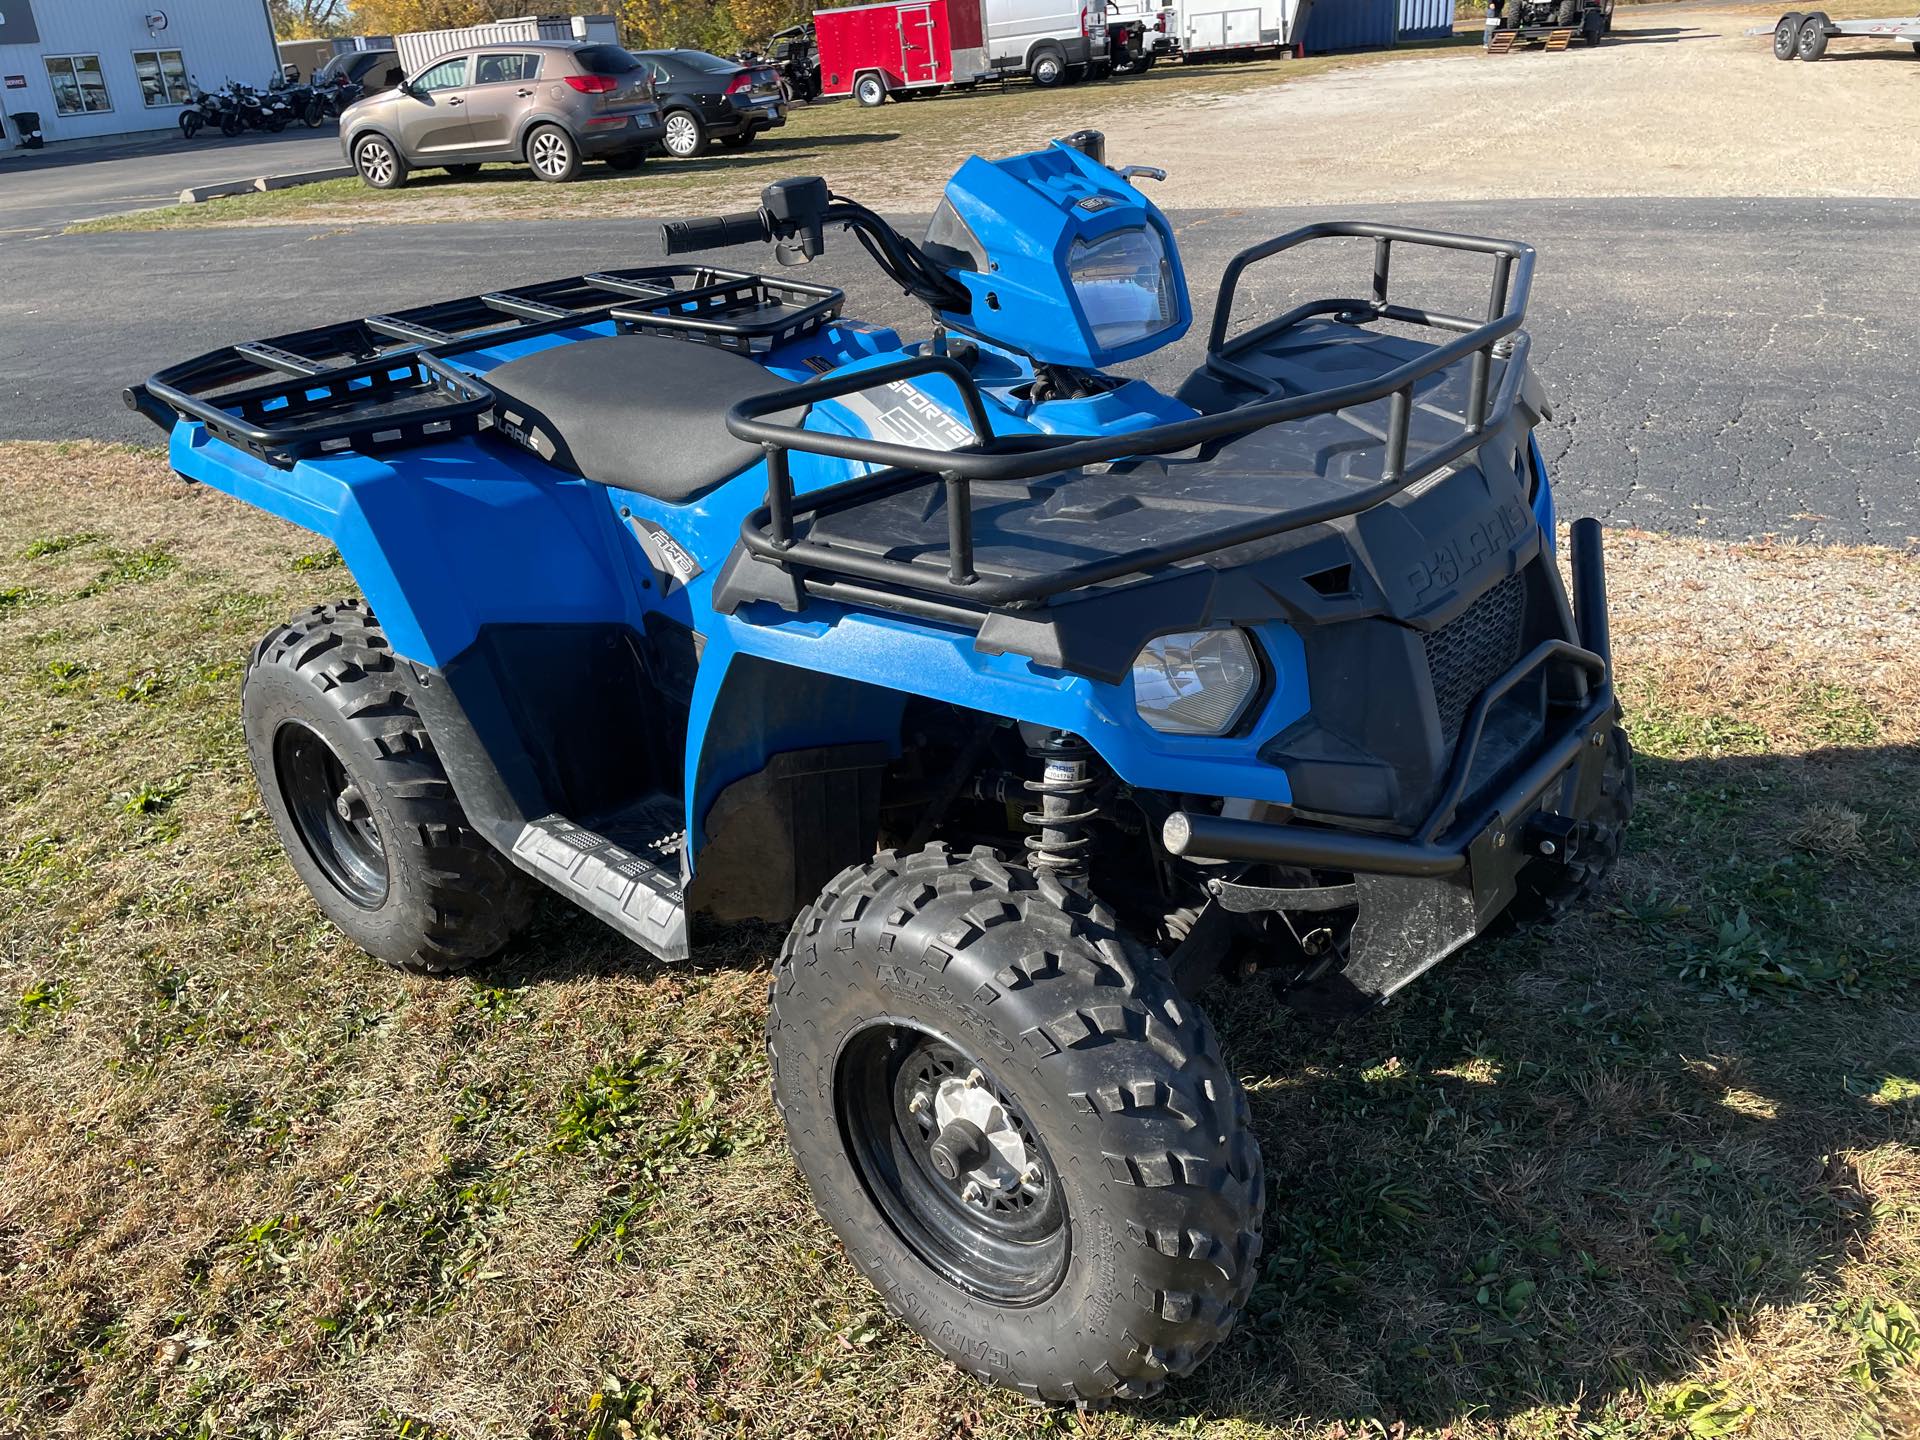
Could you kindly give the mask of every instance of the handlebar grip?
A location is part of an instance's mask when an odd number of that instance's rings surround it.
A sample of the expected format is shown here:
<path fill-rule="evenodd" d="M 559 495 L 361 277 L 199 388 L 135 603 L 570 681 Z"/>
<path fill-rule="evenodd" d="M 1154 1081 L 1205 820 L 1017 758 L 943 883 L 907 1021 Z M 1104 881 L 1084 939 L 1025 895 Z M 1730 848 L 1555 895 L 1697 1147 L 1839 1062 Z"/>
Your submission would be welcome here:
<path fill-rule="evenodd" d="M 661 230 L 664 249 L 668 255 L 754 242 L 764 242 L 769 238 L 768 227 L 760 210 L 716 216 L 662 222 Z"/>

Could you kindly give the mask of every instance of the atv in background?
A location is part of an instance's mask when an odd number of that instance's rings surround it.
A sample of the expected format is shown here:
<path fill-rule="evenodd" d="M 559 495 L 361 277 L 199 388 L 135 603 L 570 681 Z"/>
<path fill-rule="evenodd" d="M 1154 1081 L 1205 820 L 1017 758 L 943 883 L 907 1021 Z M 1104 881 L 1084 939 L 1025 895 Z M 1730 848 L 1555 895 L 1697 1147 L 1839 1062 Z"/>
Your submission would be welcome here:
<path fill-rule="evenodd" d="M 1619 853 L 1633 801 L 1633 768 L 1612 680 L 1599 522 L 1574 521 L 1563 583 L 1550 479 L 1532 432 L 1547 410 L 1522 323 L 1536 257 L 1523 243 L 1362 221 L 1319 221 L 1238 254 L 1222 277 L 1201 363 L 1172 394 L 1114 369 L 1182 339 L 1195 318 L 1172 226 L 1088 131 L 1029 154 L 961 166 L 920 243 L 815 177 L 775 182 L 754 211 L 664 224 L 666 255 L 758 243 L 802 263 L 844 227 L 889 280 L 932 312 L 922 339 L 843 317 L 840 289 L 669 257 L 225 346 L 132 386 L 127 401 L 167 431 L 176 472 L 332 539 L 365 595 L 308 609 L 258 643 L 240 695 L 246 750 L 290 863 L 340 930 L 390 965 L 439 975 L 484 961 L 512 941 L 544 886 L 667 962 L 689 957 L 700 925 L 759 918 L 791 925 L 772 972 L 768 1042 L 774 1099 L 818 1208 L 889 1306 L 965 1371 L 1053 1404 L 1149 1395 L 1195 1368 L 1228 1333 L 1259 1279 L 1266 1183 L 1246 1094 L 1199 1002 L 1214 979 L 1320 1012 L 1378 1005 L 1494 925 L 1552 922 L 1593 895 Z M 1357 263 L 1351 290 L 1270 312 L 1275 258 L 1337 246 Z M 1406 267 L 1472 267 L 1472 314 L 1427 309 L 1403 282 Z"/>
<path fill-rule="evenodd" d="M 822 92 L 815 27 L 811 20 L 777 31 L 767 43 L 765 58 L 775 69 L 779 77 L 783 97 L 789 102 L 811 102 Z"/>
<path fill-rule="evenodd" d="M 1485 23 L 1485 39 L 1488 52 L 1504 53 L 1522 44 L 1539 41 L 1549 50 L 1563 50 L 1576 37 L 1591 45 L 1610 32 L 1615 0 L 1490 0 Z"/>

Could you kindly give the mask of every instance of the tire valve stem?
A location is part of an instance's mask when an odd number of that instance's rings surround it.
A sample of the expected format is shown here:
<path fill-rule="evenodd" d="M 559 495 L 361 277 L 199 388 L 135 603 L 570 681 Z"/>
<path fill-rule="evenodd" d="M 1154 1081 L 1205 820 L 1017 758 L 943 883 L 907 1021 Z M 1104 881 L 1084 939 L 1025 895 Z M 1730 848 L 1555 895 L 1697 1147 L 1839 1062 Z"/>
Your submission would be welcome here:
<path fill-rule="evenodd" d="M 1039 829 L 1026 839 L 1030 865 L 1036 872 L 1051 873 L 1066 881 L 1083 881 L 1087 872 L 1087 851 L 1092 842 L 1088 827 L 1100 816 L 1099 808 L 1089 797 L 1095 783 L 1091 769 L 1091 747 L 1078 737 L 1060 730 L 1040 744 L 1029 747 L 1029 753 L 1042 762 L 1042 779 L 1024 782 L 1027 791 L 1039 797 L 1039 807 L 1022 814 L 1023 822 Z"/>

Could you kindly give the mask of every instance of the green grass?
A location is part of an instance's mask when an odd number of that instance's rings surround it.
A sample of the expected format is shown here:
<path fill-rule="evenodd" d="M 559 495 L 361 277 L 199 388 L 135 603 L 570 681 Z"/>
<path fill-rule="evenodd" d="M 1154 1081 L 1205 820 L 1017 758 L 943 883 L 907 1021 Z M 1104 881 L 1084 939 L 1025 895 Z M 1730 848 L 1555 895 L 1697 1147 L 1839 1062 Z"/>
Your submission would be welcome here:
<path fill-rule="evenodd" d="M 1654 1440 L 1675 1436 L 1900 1436 L 1920 1412 L 1920 728 L 1892 696 L 1914 669 L 1895 663 L 1876 690 L 1839 657 L 1704 685 L 1694 656 L 1658 651 L 1615 627 L 1643 759 L 1638 824 L 1605 902 L 1556 931 L 1473 945 L 1376 1014 L 1333 1026 L 1279 1009 L 1261 985 L 1217 985 L 1205 998 L 1248 1090 L 1270 1177 L 1263 1271 L 1242 1325 L 1199 1374 L 1150 1404 L 1089 1415 L 1036 1411 L 956 1375 L 885 1310 L 810 1207 L 769 1102 L 760 1030 L 773 929 L 718 935 L 685 966 L 657 965 L 559 901 L 484 975 L 440 983 L 395 976 L 345 945 L 298 888 L 254 793 L 235 711 L 239 668 L 256 636 L 291 610 L 351 588 L 305 536 L 209 492 L 169 485 L 154 457 L 0 447 L 0 532 L 21 536 L 111 532 L 124 554 L 174 562 L 103 587 L 101 550 L 0 554 L 0 588 L 31 583 L 41 601 L 0 614 L 0 1083 L 0 1433 L 135 1437 L 813 1435 Z M 1610 563 L 1623 593 L 1635 589 L 1631 554 Z"/>

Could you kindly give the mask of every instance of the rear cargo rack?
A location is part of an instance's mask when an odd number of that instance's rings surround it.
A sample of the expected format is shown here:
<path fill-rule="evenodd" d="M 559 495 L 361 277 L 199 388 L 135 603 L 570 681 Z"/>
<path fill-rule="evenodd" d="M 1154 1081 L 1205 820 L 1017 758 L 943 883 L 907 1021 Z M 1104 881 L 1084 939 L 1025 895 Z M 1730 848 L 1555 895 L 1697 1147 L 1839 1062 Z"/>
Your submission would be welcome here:
<path fill-rule="evenodd" d="M 286 469 L 301 459 L 348 452 L 370 452 L 476 433 L 492 426 L 496 395 L 483 379 L 447 362 L 454 356 L 594 324 L 666 334 L 752 353 L 811 333 L 838 316 L 845 299 L 840 290 L 703 265 L 669 264 L 607 271 L 498 291 L 227 346 L 165 369 L 125 391 L 126 403 L 169 432 L 180 418 L 198 421 L 219 439 Z"/>
<path fill-rule="evenodd" d="M 1053 597 L 1365 511 L 1477 449 L 1511 413 L 1529 344 L 1522 327 L 1534 262 L 1532 247 L 1514 242 L 1366 222 L 1340 221 L 1308 225 L 1238 254 L 1226 269 L 1217 298 L 1204 370 L 1218 381 L 1250 390 L 1257 399 L 1223 412 L 1108 436 L 995 436 L 973 375 L 953 359 L 932 354 L 799 385 L 734 405 L 726 422 L 735 437 L 764 447 L 768 457 L 768 500 L 743 522 L 742 541 L 749 554 L 780 567 L 811 591 L 914 609 L 977 623 L 981 610 L 1033 606 Z M 1362 489 L 1239 521 L 1175 543 L 1143 547 L 1036 575 L 982 576 L 975 568 L 973 484 L 1055 476 L 1108 462 L 1172 455 L 1308 417 L 1327 415 L 1386 400 L 1380 477 Z M 1294 394 L 1244 363 L 1254 352 L 1321 316 L 1356 326 L 1385 320 L 1458 334 L 1428 353 L 1371 379 Z M 975 442 L 950 451 L 803 429 L 789 419 L 816 403 L 933 374 L 950 381 L 960 396 Z M 1248 267 L 1312 240 L 1352 237 L 1374 240 L 1370 296 L 1311 301 L 1228 339 L 1237 287 Z M 909 489 L 944 485 L 947 534 L 944 569 L 796 533 L 796 522 L 840 514 Z M 1491 256 L 1493 268 L 1484 320 L 1474 320 L 1395 303 L 1388 296 L 1394 246 L 1421 246 Z M 1410 457 L 1408 449 L 1416 383 L 1465 360 L 1469 366 L 1464 420 L 1455 436 Z M 794 449 L 887 467 L 795 496 L 788 455 Z M 1508 363 L 1497 391 L 1489 386 L 1496 346 Z"/>

